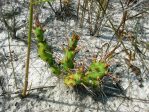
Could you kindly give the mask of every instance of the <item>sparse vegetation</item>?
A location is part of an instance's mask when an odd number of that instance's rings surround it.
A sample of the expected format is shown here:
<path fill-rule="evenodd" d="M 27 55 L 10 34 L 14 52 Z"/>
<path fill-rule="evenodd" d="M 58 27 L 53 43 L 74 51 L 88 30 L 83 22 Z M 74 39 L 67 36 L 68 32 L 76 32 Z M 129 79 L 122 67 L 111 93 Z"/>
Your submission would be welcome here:
<path fill-rule="evenodd" d="M 51 101 L 60 105 L 58 112 L 63 110 L 59 109 L 62 108 L 67 112 L 68 111 L 72 112 L 77 110 L 70 106 L 78 107 L 78 105 L 74 105 L 68 104 L 70 110 L 65 110 L 64 105 L 67 105 L 66 100 L 70 100 L 75 103 L 74 99 L 80 102 L 84 105 L 89 105 L 97 107 L 96 109 L 86 106 L 84 110 L 80 108 L 78 111 L 84 111 L 87 108 L 99 111 L 111 111 L 115 112 L 119 111 L 123 111 L 121 105 L 129 105 L 130 107 L 126 108 L 126 111 L 137 111 L 139 106 L 139 111 L 146 112 L 148 109 L 148 99 L 149 93 L 148 89 L 149 70 L 148 66 L 149 62 L 149 43 L 148 36 L 149 29 L 148 25 L 149 11 L 149 0 L 41 0 L 19 1 L 14 0 L 10 1 L 0 1 L 0 47 L 3 49 L 0 49 L 0 102 L 5 99 L 2 110 L 0 106 L 0 111 L 10 111 L 10 108 L 6 109 L 6 105 L 9 105 L 7 98 L 10 95 L 17 95 L 22 94 L 21 96 L 26 99 L 34 98 L 42 94 L 54 94 L 45 98 L 42 97 L 48 105 L 52 98 L 61 97 L 64 102 Z M 12 111 L 21 111 L 23 110 L 15 108 L 17 109 Z M 133 100 L 131 105 L 129 104 L 130 100 Z M 97 100 L 97 106 L 93 105 Z M 91 101 L 88 97 L 88 94 L 92 99 Z M 57 108 L 52 106 L 52 110 Z M 125 100 L 120 102 L 121 98 Z M 73 98 L 69 96 L 73 94 Z M 35 109 L 30 111 L 36 111 Z M 28 31 L 28 36 L 26 35 Z M 56 75 L 57 81 L 55 78 Z"/>

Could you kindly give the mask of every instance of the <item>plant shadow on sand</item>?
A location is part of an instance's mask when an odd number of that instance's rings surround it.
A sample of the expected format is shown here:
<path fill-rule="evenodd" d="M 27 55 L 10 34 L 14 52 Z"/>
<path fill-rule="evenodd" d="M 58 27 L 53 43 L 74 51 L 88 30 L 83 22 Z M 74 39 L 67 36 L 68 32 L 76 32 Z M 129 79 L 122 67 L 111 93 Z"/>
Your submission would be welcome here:
<path fill-rule="evenodd" d="M 107 77 L 104 78 L 102 83 L 100 87 L 98 89 L 88 88 L 82 86 L 76 87 L 74 89 L 76 93 L 77 91 L 77 93 L 80 98 L 80 100 L 83 100 L 85 97 L 90 96 L 95 100 L 95 101 L 100 102 L 103 104 L 106 104 L 109 98 L 120 96 L 120 95 L 125 97 L 126 96 L 126 92 L 121 85 L 120 82 L 114 82 L 111 78 L 107 76 Z"/>
<path fill-rule="evenodd" d="M 74 90 L 73 90 L 76 94 L 79 99 L 79 101 L 81 101 L 87 97 L 88 96 L 92 97 L 93 99 L 94 100 L 98 102 L 100 102 L 104 104 L 106 104 L 106 102 L 107 102 L 109 98 L 122 96 L 124 97 L 126 96 L 126 92 L 121 85 L 120 82 L 114 82 L 111 77 L 106 76 L 103 80 L 102 84 L 101 85 L 98 89 L 85 87 L 83 86 L 79 86 L 81 85 L 74 87 Z M 46 100 L 44 97 L 40 97 L 38 92 L 36 95 L 36 93 L 34 94 L 35 93 L 31 94 L 28 96 L 27 97 L 27 98 L 31 98 L 35 99 L 33 98 L 37 99 L 41 101 L 43 100 L 43 101 L 47 100 L 48 101 L 47 97 Z M 51 102 L 61 104 L 61 103 L 63 104 L 64 103 L 65 105 L 65 102 L 61 102 L 53 100 L 48 100 Z M 40 92 L 42 92 L 41 90 Z"/>

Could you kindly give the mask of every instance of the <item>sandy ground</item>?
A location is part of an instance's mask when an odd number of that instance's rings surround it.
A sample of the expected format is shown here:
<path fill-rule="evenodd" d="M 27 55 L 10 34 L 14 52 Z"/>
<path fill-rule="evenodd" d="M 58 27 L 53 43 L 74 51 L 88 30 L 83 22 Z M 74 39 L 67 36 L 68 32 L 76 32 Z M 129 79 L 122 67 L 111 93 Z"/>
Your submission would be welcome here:
<path fill-rule="evenodd" d="M 29 85 L 30 89 L 29 96 L 23 99 L 19 96 L 22 90 L 23 85 L 24 81 L 25 67 L 27 46 L 26 42 L 15 39 L 8 39 L 8 33 L 1 22 L 0 28 L 4 28 L 0 32 L 0 97 L 0 112 L 149 112 L 149 77 L 148 72 L 145 67 L 148 67 L 149 62 L 149 58 L 143 59 L 146 66 L 140 62 L 142 61 L 137 54 L 136 56 L 136 60 L 132 63 L 141 69 L 141 76 L 143 79 L 142 83 L 139 82 L 138 78 L 127 66 L 124 60 L 126 56 L 125 52 L 119 53 L 122 49 L 122 46 L 115 51 L 118 53 L 110 62 L 113 72 L 113 76 L 118 78 L 121 82 L 120 87 L 116 86 L 115 82 L 106 83 L 102 86 L 98 96 L 94 96 L 88 91 L 81 89 L 74 89 L 66 87 L 63 83 L 63 80 L 56 77 L 52 74 L 48 68 L 47 64 L 45 63 L 38 57 L 36 43 L 34 39 L 32 44 L 31 51 L 30 65 L 29 76 Z M 105 32 L 99 37 L 88 36 L 88 31 L 84 28 L 83 30 L 76 27 L 75 21 L 73 20 L 66 22 L 55 20 L 52 16 L 48 16 L 49 12 L 46 8 L 41 11 L 45 13 L 41 15 L 41 21 L 48 17 L 50 21 L 48 25 L 45 26 L 46 29 L 45 36 L 49 43 L 54 46 L 54 55 L 57 60 L 63 58 L 62 46 L 67 44 L 65 39 L 70 36 L 70 32 L 74 30 L 79 34 L 81 38 L 78 45 L 81 49 L 76 58 L 77 62 L 82 62 L 81 58 L 87 63 L 93 55 L 97 53 L 100 50 L 99 57 L 103 55 L 105 48 L 101 50 L 102 45 L 109 42 L 112 35 L 111 31 Z M 22 24 L 26 20 L 27 12 L 27 8 L 22 8 L 22 13 L 17 18 L 18 24 Z M 26 31 L 25 27 L 23 27 L 17 31 L 17 36 L 22 40 L 26 40 Z M 111 43 L 111 50 L 116 43 L 115 38 Z M 130 49 L 132 48 L 129 42 L 125 41 L 126 46 Z M 14 77 L 15 75 L 18 89 L 16 89 Z M 120 67 L 115 67 L 116 63 L 120 63 Z M 145 27 L 148 27 L 148 22 L 145 22 Z M 149 54 L 148 50 L 146 54 L 148 58 Z M 117 19 L 120 15 L 116 15 Z M 145 49 L 140 47 L 142 51 Z M 10 50 L 12 55 L 10 57 Z M 19 7 L 19 4 L 15 6 Z M 142 84 L 144 86 L 139 86 Z"/>

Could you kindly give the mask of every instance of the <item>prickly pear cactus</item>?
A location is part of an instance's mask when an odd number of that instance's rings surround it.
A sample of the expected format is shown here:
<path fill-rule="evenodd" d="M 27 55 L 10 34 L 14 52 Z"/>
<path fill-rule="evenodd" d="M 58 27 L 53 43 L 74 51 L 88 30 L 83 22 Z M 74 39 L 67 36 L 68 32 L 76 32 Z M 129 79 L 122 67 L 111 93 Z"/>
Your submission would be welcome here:
<path fill-rule="evenodd" d="M 40 42 L 44 41 L 44 32 L 40 26 L 37 26 L 36 28 L 35 26 L 34 33 L 37 41 Z"/>
<path fill-rule="evenodd" d="M 64 70 L 68 71 L 69 69 L 73 69 L 74 67 L 74 60 L 75 52 L 73 51 L 66 50 L 65 52 L 65 56 L 63 60 L 62 59 L 62 63 Z"/>
<path fill-rule="evenodd" d="M 38 54 L 41 59 L 46 62 L 50 65 L 53 65 L 55 62 L 52 55 L 52 51 L 50 47 L 48 46 L 46 42 L 38 42 L 37 47 L 38 45 Z"/>
<path fill-rule="evenodd" d="M 108 71 L 107 64 L 103 62 L 93 62 L 88 69 L 88 71 L 86 73 L 84 78 L 83 79 L 85 84 L 89 86 L 98 87 L 100 84 L 103 77 L 108 74 Z"/>
<path fill-rule="evenodd" d="M 64 49 L 65 55 L 64 53 L 64 57 L 61 61 L 61 66 L 55 62 L 53 55 L 52 48 L 52 47 L 48 45 L 48 44 L 44 38 L 44 31 L 38 21 L 38 23 L 34 29 L 34 33 L 36 37 L 38 49 L 38 54 L 41 59 L 50 65 L 50 68 L 53 73 L 57 75 L 62 74 L 64 74 L 64 82 L 67 86 L 72 87 L 74 87 L 80 85 L 84 85 L 88 87 L 96 88 L 100 86 L 102 82 L 103 77 L 107 75 L 108 73 L 108 67 L 106 63 L 107 62 L 99 61 L 95 61 L 97 60 L 92 61 L 91 65 L 89 66 L 87 70 L 84 70 L 85 67 L 83 66 L 76 70 L 72 73 L 71 69 L 75 69 L 74 64 L 74 59 L 77 52 L 78 52 L 77 47 L 78 42 L 80 38 L 79 37 L 75 32 L 72 32 L 72 36 L 69 40 L 68 43 L 68 47 Z"/>
<path fill-rule="evenodd" d="M 93 62 L 89 67 L 86 73 L 83 73 L 85 74 L 79 72 L 77 73 L 67 75 L 64 79 L 64 83 L 68 86 L 70 87 L 74 87 L 74 86 L 83 84 L 87 86 L 90 86 L 94 88 L 99 87 L 101 83 L 102 78 L 109 73 L 108 72 L 107 64 L 103 62 Z"/>
<path fill-rule="evenodd" d="M 64 70 L 67 71 L 69 71 L 69 69 L 73 69 L 74 67 L 74 60 L 75 56 L 78 51 L 76 50 L 78 41 L 79 40 L 79 36 L 74 32 L 72 33 L 72 37 L 73 38 L 69 39 L 68 43 L 68 47 L 64 49 L 65 54 L 64 57 L 61 62 Z"/>
<path fill-rule="evenodd" d="M 56 63 L 53 57 L 52 47 L 48 45 L 48 44 L 44 38 L 44 31 L 40 25 L 39 26 L 39 22 L 38 21 L 38 25 L 35 26 L 34 31 L 35 37 L 37 41 L 38 52 L 38 56 L 44 61 L 49 64 L 51 70 L 54 74 L 59 75 L 61 73 L 59 68 Z"/>
<path fill-rule="evenodd" d="M 69 74 L 64 78 L 64 82 L 67 86 L 72 87 L 77 86 L 75 85 L 80 85 L 82 81 L 82 78 L 83 74 L 79 73 L 75 73 L 73 74 Z"/>

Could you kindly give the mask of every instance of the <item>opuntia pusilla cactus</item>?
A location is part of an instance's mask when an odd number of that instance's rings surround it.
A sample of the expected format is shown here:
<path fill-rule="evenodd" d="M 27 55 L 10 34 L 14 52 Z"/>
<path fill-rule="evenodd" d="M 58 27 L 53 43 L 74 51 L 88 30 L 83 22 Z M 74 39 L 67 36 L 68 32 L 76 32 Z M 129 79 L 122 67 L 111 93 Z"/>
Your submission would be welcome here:
<path fill-rule="evenodd" d="M 72 32 L 72 36 L 71 39 L 69 39 L 67 48 L 64 49 L 65 55 L 64 53 L 64 57 L 61 62 L 64 70 L 67 71 L 69 71 L 69 69 L 73 69 L 74 67 L 74 59 L 77 52 L 78 52 L 77 47 L 78 42 L 80 38 L 79 37 L 75 32 Z"/>
<path fill-rule="evenodd" d="M 44 61 L 49 64 L 50 67 L 52 72 L 57 75 L 59 75 L 61 72 L 58 65 L 57 64 L 54 59 L 53 54 L 52 47 L 48 45 L 48 44 L 44 38 L 44 31 L 38 20 L 36 20 L 35 27 L 34 26 L 34 31 L 33 31 L 35 35 L 35 37 L 37 41 L 38 52 L 38 56 Z"/>
<path fill-rule="evenodd" d="M 83 85 L 90 86 L 94 88 L 99 87 L 101 83 L 102 78 L 108 74 L 108 68 L 106 63 L 104 62 L 100 62 L 100 61 L 98 62 L 92 62 L 92 63 L 89 67 L 87 71 L 84 73 L 82 72 L 78 72 L 69 74 L 64 78 L 64 82 L 67 86 L 72 87 L 83 84 Z"/>
<path fill-rule="evenodd" d="M 64 83 L 68 86 L 70 87 L 74 87 L 80 85 L 84 85 L 88 87 L 98 88 L 101 85 L 103 77 L 107 75 L 108 73 L 108 67 L 106 62 L 102 61 L 93 60 L 87 70 L 82 69 L 84 68 L 83 66 L 78 69 L 75 68 L 75 63 L 74 59 L 78 51 L 77 48 L 78 42 L 80 38 L 75 32 L 72 32 L 72 36 L 71 37 L 68 41 L 68 45 L 65 49 L 64 47 L 64 58 L 60 61 L 61 66 L 58 64 L 56 62 L 53 56 L 53 53 L 52 46 L 48 45 L 48 44 L 44 38 L 44 31 L 39 22 L 37 23 L 34 29 L 34 33 L 36 37 L 38 49 L 38 54 L 41 59 L 47 63 L 48 63 L 51 70 L 55 75 L 63 74 L 65 75 L 64 79 Z M 73 72 L 71 70 L 71 69 L 77 69 Z"/>

